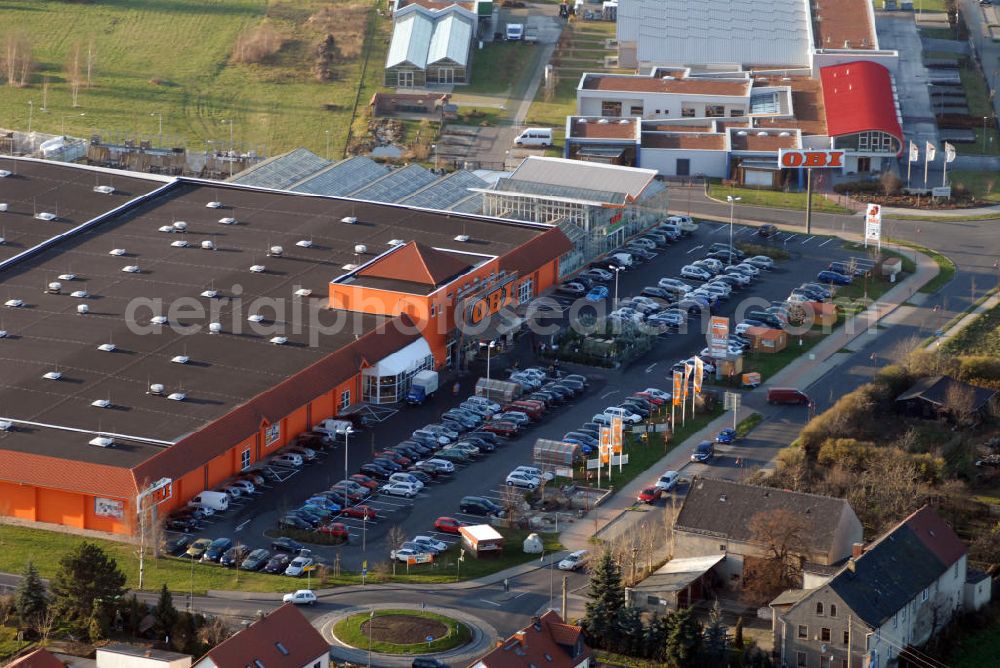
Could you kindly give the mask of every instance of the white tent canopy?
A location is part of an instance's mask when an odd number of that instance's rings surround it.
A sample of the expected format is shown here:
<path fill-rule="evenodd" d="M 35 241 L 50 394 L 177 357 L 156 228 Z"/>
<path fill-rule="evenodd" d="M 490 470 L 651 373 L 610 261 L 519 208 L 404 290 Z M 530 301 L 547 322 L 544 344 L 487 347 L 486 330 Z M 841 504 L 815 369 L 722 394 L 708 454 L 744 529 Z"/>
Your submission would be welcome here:
<path fill-rule="evenodd" d="M 425 338 L 419 338 L 403 348 L 382 359 L 372 366 L 363 370 L 363 375 L 383 377 L 400 375 L 422 365 L 428 356 L 433 355 Z"/>

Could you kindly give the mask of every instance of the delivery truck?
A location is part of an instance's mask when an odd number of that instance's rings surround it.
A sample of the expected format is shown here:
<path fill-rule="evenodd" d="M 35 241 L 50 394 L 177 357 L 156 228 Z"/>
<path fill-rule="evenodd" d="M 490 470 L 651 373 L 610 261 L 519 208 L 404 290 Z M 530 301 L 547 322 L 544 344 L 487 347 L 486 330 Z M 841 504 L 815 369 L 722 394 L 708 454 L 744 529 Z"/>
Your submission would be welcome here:
<path fill-rule="evenodd" d="M 424 370 L 415 374 L 412 379 L 410 388 L 406 396 L 406 402 L 410 405 L 421 405 L 437 391 L 439 383 L 439 377 L 437 372 L 432 370 Z"/>

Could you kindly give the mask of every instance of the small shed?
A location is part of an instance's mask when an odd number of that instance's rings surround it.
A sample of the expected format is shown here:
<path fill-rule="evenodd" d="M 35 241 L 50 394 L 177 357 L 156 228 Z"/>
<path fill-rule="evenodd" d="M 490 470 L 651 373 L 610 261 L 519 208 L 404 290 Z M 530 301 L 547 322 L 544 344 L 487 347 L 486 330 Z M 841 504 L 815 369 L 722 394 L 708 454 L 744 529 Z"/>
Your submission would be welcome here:
<path fill-rule="evenodd" d="M 836 325 L 837 319 L 837 309 L 836 304 L 829 302 L 805 302 L 802 306 L 806 311 L 807 315 L 812 314 L 813 325 L 818 325 L 826 327 L 832 327 Z"/>
<path fill-rule="evenodd" d="M 627 591 L 632 605 L 641 610 L 661 613 L 693 605 L 713 589 L 713 569 L 726 558 L 726 554 L 714 554 L 706 556 L 673 559 Z"/>
<path fill-rule="evenodd" d="M 774 353 L 779 352 L 785 349 L 787 345 L 787 333 L 783 330 L 764 327 L 752 327 L 746 330 L 746 337 L 751 341 L 751 349 L 753 352 L 770 353 Z"/>
<path fill-rule="evenodd" d="M 465 550 L 471 552 L 474 557 L 479 558 L 485 556 L 499 556 L 503 549 L 504 543 L 504 537 L 490 525 L 486 524 L 459 527 L 462 538 L 462 545 Z"/>
<path fill-rule="evenodd" d="M 941 417 L 954 417 L 953 412 L 959 408 L 973 416 L 982 416 L 988 408 L 990 402 L 996 394 L 995 390 L 972 385 L 947 376 L 943 375 L 922 378 L 896 398 L 897 405 L 906 414 L 929 419 L 935 419 Z"/>

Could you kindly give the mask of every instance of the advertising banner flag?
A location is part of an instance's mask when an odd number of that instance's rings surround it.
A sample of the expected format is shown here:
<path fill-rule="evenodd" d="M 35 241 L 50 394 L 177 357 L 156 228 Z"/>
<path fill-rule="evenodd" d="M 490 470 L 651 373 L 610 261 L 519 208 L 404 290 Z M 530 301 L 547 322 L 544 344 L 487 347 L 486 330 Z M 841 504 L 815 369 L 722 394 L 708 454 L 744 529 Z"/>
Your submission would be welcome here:
<path fill-rule="evenodd" d="M 955 147 L 951 144 L 947 142 L 944 143 L 945 161 L 946 163 L 950 163 L 954 161 L 957 155 Z"/>
<path fill-rule="evenodd" d="M 936 157 L 936 146 L 928 140 L 925 146 L 925 153 L 927 161 L 934 161 Z"/>
<path fill-rule="evenodd" d="M 622 448 L 624 424 L 622 418 L 617 417 L 613 417 L 611 423 L 611 443 L 613 452 L 620 453 Z"/>
<path fill-rule="evenodd" d="M 684 368 L 684 372 L 682 390 L 682 394 L 685 401 L 689 393 L 689 387 L 691 375 L 693 373 L 694 369 L 693 365 L 685 363 Z"/>
<path fill-rule="evenodd" d="M 909 146 L 909 162 L 919 162 L 919 150 L 918 146 L 915 142 L 911 140 Z"/>
<path fill-rule="evenodd" d="M 673 371 L 673 384 L 672 405 L 677 406 L 681 405 L 683 398 L 683 375 L 681 371 Z"/>
<path fill-rule="evenodd" d="M 700 357 L 695 357 L 694 372 L 694 394 L 700 394 L 701 392 L 704 373 L 704 363 Z"/>
<path fill-rule="evenodd" d="M 612 448 L 612 429 L 609 427 L 601 427 L 599 433 L 599 458 L 601 463 L 607 463 L 609 454 Z"/>

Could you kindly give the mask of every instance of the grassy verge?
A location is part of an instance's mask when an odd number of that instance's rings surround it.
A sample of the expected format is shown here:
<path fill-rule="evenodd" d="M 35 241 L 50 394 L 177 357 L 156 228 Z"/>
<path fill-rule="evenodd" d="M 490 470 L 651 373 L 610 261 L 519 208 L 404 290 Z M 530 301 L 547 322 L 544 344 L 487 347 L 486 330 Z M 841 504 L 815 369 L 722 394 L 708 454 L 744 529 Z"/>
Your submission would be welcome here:
<path fill-rule="evenodd" d="M 736 429 L 737 437 L 741 438 L 747 436 L 763 419 L 763 415 L 755 412 L 738 423 Z"/>
<path fill-rule="evenodd" d="M 483 49 L 474 51 L 472 70 L 472 80 L 470 84 L 462 87 L 457 91 L 460 95 L 497 94 L 506 96 L 510 93 L 516 81 L 528 70 L 527 64 L 531 61 L 537 47 L 526 43 L 501 41 L 487 43 Z"/>
<path fill-rule="evenodd" d="M 739 204 L 744 205 L 801 210 L 806 210 L 806 194 L 802 192 L 787 192 L 729 186 L 721 184 L 718 180 L 709 180 L 707 192 L 708 196 L 721 201 L 726 201 L 727 196 L 739 197 L 743 200 Z M 852 213 L 850 209 L 837 205 L 821 196 L 814 194 L 812 200 L 812 208 L 813 212 L 838 213 Z"/>
<path fill-rule="evenodd" d="M 1000 178 L 994 173 L 986 171 L 955 171 L 949 173 L 951 186 L 961 186 L 969 191 L 979 200 L 992 203 L 1000 203 L 1000 189 L 996 188 L 1000 185 Z"/>
<path fill-rule="evenodd" d="M 1000 306 L 996 306 L 991 309 L 982 313 L 979 317 L 965 327 L 945 344 L 944 349 L 951 354 L 960 355 L 981 355 L 1000 356 Z"/>
<path fill-rule="evenodd" d="M 374 618 L 398 615 L 434 620 L 446 626 L 449 630 L 446 635 L 431 642 L 423 642 L 412 644 L 400 644 L 374 640 L 369 646 L 369 637 L 363 628 L 364 623 L 369 621 L 369 613 L 361 613 L 344 618 L 335 624 L 333 631 L 334 635 L 345 644 L 357 648 L 369 648 L 374 652 L 394 654 L 423 654 L 448 650 L 467 644 L 471 639 L 471 632 L 467 626 L 451 618 L 428 612 L 403 609 L 386 609 L 374 611 Z"/>
<path fill-rule="evenodd" d="M 576 114 L 576 89 L 579 79 L 579 75 L 571 75 L 567 73 L 558 74 L 558 79 L 551 95 L 546 94 L 545 85 L 539 86 L 535 99 L 528 111 L 526 125 L 544 125 L 558 127 L 565 127 L 566 121 L 566 116 Z"/>
<path fill-rule="evenodd" d="M 915 243 L 893 239 L 888 239 L 885 241 L 901 246 L 913 249 L 932 258 L 939 267 L 939 274 L 918 290 L 922 293 L 932 294 L 951 281 L 956 273 L 956 265 L 950 258 L 937 251 Z"/>

